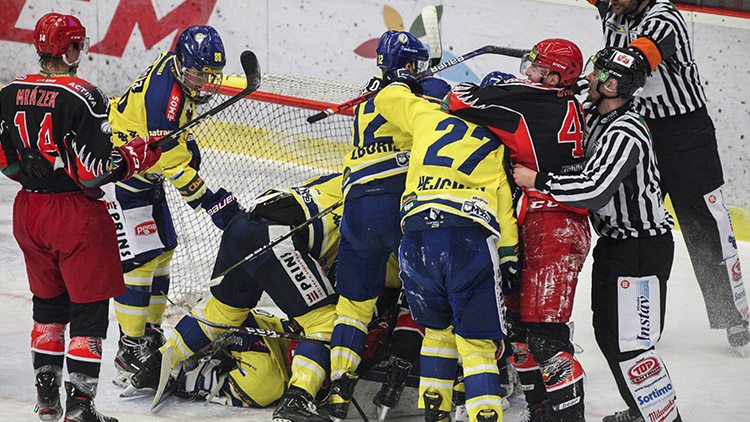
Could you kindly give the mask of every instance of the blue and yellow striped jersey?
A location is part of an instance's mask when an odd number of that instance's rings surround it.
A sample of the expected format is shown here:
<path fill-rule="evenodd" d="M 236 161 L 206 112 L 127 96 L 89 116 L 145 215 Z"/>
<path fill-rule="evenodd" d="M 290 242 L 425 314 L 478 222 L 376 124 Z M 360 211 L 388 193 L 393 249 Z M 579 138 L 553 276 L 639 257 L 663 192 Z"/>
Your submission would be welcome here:
<path fill-rule="evenodd" d="M 343 194 L 345 198 L 351 187 L 359 184 L 363 184 L 401 174 L 405 174 L 408 166 L 412 140 L 410 135 L 388 121 L 376 111 L 373 97 L 355 108 L 355 117 L 352 136 L 352 151 L 344 157 L 344 177 Z M 425 91 L 425 95 L 438 101 L 450 90 L 450 86 L 440 79 L 431 77 L 420 80 Z"/>
<path fill-rule="evenodd" d="M 339 173 L 316 177 L 299 186 L 288 188 L 304 211 L 307 220 L 330 207 L 342 199 L 341 183 L 343 176 Z M 308 227 L 309 236 L 308 244 L 311 255 L 327 270 L 335 262 L 338 249 L 338 244 L 340 237 L 339 230 L 342 208 L 340 207 L 315 221 Z"/>
<path fill-rule="evenodd" d="M 402 226 L 409 217 L 426 210 L 434 209 L 477 222 L 501 237 L 499 246 L 512 246 L 518 243 L 517 223 L 513 214 L 512 195 L 503 164 L 504 147 L 499 139 L 487 129 L 441 111 L 440 106 L 412 93 L 407 87 L 401 84 L 392 84 L 381 91 L 374 100 L 377 111 L 389 121 L 413 137 L 410 162 L 406 180 L 406 188 L 402 197 Z"/>
<path fill-rule="evenodd" d="M 191 120 L 195 112 L 195 105 L 183 92 L 174 74 L 174 54 L 166 51 L 134 81 L 122 97 L 112 99 L 109 117 L 111 123 L 115 145 L 121 145 L 136 136 L 164 136 Z M 196 208 L 200 205 L 200 198 L 205 194 L 207 187 L 197 171 L 189 166 L 192 157 L 185 144 L 188 135 L 184 134 L 178 141 L 168 143 L 163 146 L 160 160 L 144 173 L 140 174 L 125 182 L 119 182 L 118 186 L 133 191 L 149 189 L 156 183 L 161 183 L 162 175 L 174 185 L 191 207 Z"/>

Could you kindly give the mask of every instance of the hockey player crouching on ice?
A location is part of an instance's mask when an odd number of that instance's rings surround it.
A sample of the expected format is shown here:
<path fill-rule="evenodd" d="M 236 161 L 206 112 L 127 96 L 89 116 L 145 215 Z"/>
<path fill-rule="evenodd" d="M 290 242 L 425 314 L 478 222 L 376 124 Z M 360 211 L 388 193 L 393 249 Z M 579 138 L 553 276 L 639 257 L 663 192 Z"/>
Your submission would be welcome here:
<path fill-rule="evenodd" d="M 334 210 L 254 259 L 246 262 L 225 275 L 219 284 L 211 288 L 211 297 L 192 312 L 212 322 L 241 326 L 257 303 L 265 291 L 280 309 L 303 329 L 306 336 L 329 340 L 335 318 L 335 305 L 338 299 L 333 284 L 326 275 L 334 261 L 338 250 L 340 213 Z M 237 215 L 228 225 L 223 235 L 213 273 L 215 277 L 250 254 L 341 200 L 341 174 L 334 174 L 313 179 L 302 185 L 279 193 L 278 197 L 267 200 L 246 213 Z M 291 378 L 274 414 L 279 420 L 321 422 L 330 420 L 313 411 L 312 401 L 329 373 L 329 348 L 321 343 L 303 342 L 297 347 L 291 367 Z M 172 367 L 205 347 L 220 335 L 224 330 L 203 326 L 196 320 L 187 316 L 179 321 L 161 352 L 173 347 L 174 355 Z M 155 353 L 130 380 L 135 388 L 153 388 L 157 386 L 162 353 Z M 265 380 L 259 383 L 249 371 L 243 372 L 251 381 L 233 380 L 240 372 L 230 373 L 230 385 L 247 386 L 247 395 L 253 397 L 253 389 L 266 388 Z M 270 404 L 253 398 L 259 406 Z M 232 393 L 240 398 L 243 394 L 236 390 Z"/>
<path fill-rule="evenodd" d="M 166 303 L 164 295 L 169 289 L 170 263 L 178 240 L 165 196 L 163 183 L 167 180 L 178 189 L 183 199 L 193 208 L 206 210 L 218 228 L 222 229 L 241 208 L 231 193 L 222 188 L 213 193 L 199 175 L 200 154 L 193 135 L 187 134 L 162 146 L 163 155 L 158 163 L 144 173 L 126 181 L 107 186 L 106 197 L 111 215 L 117 227 L 126 293 L 115 298 L 115 311 L 121 332 L 115 363 L 121 383 L 125 384 L 129 375 L 138 370 L 147 358 L 165 342 L 160 326 Z M 205 103 L 217 90 L 221 82 L 225 58 L 224 46 L 216 30 L 209 26 L 190 26 L 179 36 L 174 52 L 165 52 L 139 76 L 122 97 L 113 99 L 109 115 L 116 145 L 136 135 L 165 135 L 188 122 L 195 114 L 195 105 Z"/>

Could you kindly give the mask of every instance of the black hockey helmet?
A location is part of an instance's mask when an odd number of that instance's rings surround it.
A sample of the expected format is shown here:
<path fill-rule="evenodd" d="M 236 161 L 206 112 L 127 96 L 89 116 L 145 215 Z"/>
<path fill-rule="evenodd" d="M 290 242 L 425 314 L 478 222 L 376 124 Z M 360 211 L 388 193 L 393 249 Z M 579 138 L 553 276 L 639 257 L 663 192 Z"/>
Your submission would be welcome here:
<path fill-rule="evenodd" d="M 644 86 L 648 70 L 648 66 L 643 60 L 638 52 L 631 48 L 611 47 L 605 47 L 590 59 L 596 71 L 595 75 L 600 83 L 604 83 L 610 78 L 614 78 L 618 81 L 617 96 L 624 98 L 629 98 L 633 96 L 636 91 Z"/>

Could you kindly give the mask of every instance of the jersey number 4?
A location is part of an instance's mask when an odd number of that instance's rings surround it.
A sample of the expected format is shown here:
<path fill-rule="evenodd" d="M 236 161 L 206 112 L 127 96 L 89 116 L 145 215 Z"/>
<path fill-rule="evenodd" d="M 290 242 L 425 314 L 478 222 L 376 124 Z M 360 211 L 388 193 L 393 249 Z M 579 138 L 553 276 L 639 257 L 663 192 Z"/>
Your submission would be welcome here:
<path fill-rule="evenodd" d="M 567 104 L 567 112 L 563 123 L 558 133 L 558 143 L 573 143 L 572 153 L 573 157 L 577 158 L 583 156 L 583 150 L 582 146 L 583 138 L 583 112 L 579 103 L 571 100 Z"/>

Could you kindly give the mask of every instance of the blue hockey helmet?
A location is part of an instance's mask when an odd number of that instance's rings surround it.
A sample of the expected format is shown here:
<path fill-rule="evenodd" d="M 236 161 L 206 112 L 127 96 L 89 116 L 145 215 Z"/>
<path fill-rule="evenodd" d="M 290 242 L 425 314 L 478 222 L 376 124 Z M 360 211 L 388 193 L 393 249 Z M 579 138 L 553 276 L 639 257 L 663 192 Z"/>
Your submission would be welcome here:
<path fill-rule="evenodd" d="M 197 103 L 205 103 L 211 96 L 217 92 L 221 84 L 223 69 L 226 63 L 224 46 L 218 33 L 213 27 L 196 25 L 188 28 L 180 35 L 175 48 L 176 68 L 178 80 L 188 96 Z"/>
<path fill-rule="evenodd" d="M 418 72 L 426 70 L 429 62 L 429 52 L 424 46 L 422 42 L 411 34 L 407 32 L 388 30 L 380 38 L 376 48 L 377 60 L 377 66 L 389 69 L 396 69 L 405 67 L 407 63 L 413 62 Z"/>

